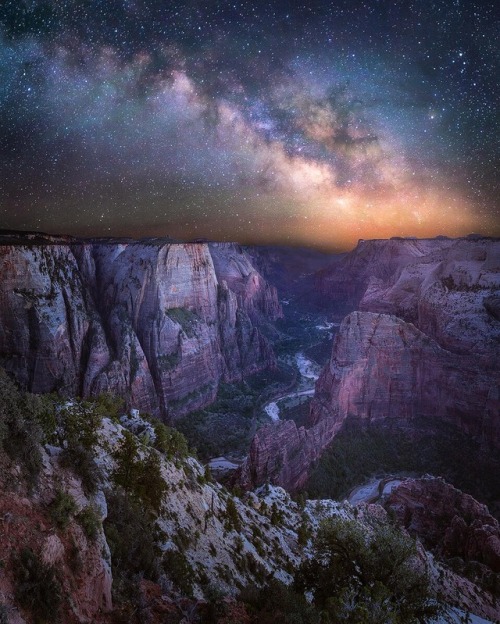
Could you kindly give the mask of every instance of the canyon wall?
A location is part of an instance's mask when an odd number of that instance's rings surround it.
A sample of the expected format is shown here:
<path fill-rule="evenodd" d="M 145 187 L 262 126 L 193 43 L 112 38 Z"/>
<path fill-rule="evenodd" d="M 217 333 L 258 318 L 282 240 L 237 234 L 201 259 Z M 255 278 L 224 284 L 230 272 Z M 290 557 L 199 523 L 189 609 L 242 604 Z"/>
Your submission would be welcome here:
<path fill-rule="evenodd" d="M 172 418 L 208 404 L 215 398 L 220 381 L 237 381 L 261 369 L 275 366 L 275 356 L 260 327 L 282 315 L 276 292 L 253 267 L 249 257 L 239 246 L 232 244 L 176 244 L 157 239 L 141 242 L 110 240 L 81 241 L 69 238 L 10 236 L 0 240 L 0 364 L 26 388 L 37 393 L 59 391 L 67 395 L 89 396 L 108 391 L 126 397 L 128 403 L 145 411 Z"/>
<path fill-rule="evenodd" d="M 294 422 L 282 422 L 266 427 L 257 433 L 240 477 L 246 488 L 268 480 L 293 490 L 305 485 L 311 467 L 347 419 L 368 424 L 380 421 L 410 430 L 423 420 L 431 427 L 446 423 L 480 440 L 488 447 L 500 448 L 500 324 L 498 310 L 498 295 L 500 288 L 500 240 L 471 238 L 467 239 L 401 240 L 361 242 L 356 249 L 345 257 L 329 278 L 328 285 L 337 284 L 340 292 L 331 297 L 339 302 L 356 299 L 358 308 L 344 319 L 334 341 L 331 358 L 317 382 L 307 428 L 297 428 Z"/>

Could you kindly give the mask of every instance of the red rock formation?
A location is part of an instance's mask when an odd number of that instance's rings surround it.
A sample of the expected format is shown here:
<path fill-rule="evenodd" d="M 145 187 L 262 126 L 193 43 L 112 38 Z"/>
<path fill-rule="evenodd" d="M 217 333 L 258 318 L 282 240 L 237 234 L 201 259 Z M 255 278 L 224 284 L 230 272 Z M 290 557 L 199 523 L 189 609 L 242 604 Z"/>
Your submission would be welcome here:
<path fill-rule="evenodd" d="M 308 429 L 298 426 L 292 421 L 282 421 L 267 425 L 258 430 L 252 441 L 249 454 L 233 478 L 245 489 L 251 489 L 267 481 L 273 484 L 279 485 L 291 491 L 297 490 L 306 484 L 311 466 L 321 455 L 339 429 L 342 423 L 329 418 Z"/>
<path fill-rule="evenodd" d="M 445 348 L 460 353 L 474 352 L 486 358 L 490 365 L 495 357 L 496 367 L 500 366 L 500 325 L 495 315 L 495 295 L 500 291 L 500 240 L 476 237 L 453 239 L 439 237 L 435 239 L 400 239 L 360 241 L 357 247 L 343 258 L 338 265 L 318 273 L 316 279 L 317 287 L 334 305 L 367 311 L 393 314 L 415 325 Z"/>
<path fill-rule="evenodd" d="M 0 247 L 0 364 L 13 373 L 23 386 L 35 392 L 62 391 L 68 394 L 86 396 L 108 390 L 126 397 L 130 403 L 142 410 L 174 417 L 205 405 L 214 399 L 220 381 L 234 381 L 276 363 L 272 348 L 259 330 L 259 325 L 282 315 L 276 292 L 253 268 L 248 256 L 235 245 L 173 244 L 155 241 L 141 244 L 116 241 L 94 242 L 41 240 L 20 238 Z"/>
<path fill-rule="evenodd" d="M 441 253 L 454 243 L 453 239 L 442 238 L 428 239 L 393 238 L 389 240 L 360 240 L 356 248 L 345 256 L 341 261 L 317 273 L 315 279 L 317 289 L 328 299 L 333 303 L 344 309 L 352 310 L 357 308 L 370 282 L 376 280 L 385 283 L 400 271 L 404 267 L 434 251 Z"/>
<path fill-rule="evenodd" d="M 408 429 L 425 418 L 428 423 L 447 423 L 493 446 L 500 447 L 500 323 L 496 317 L 497 293 L 500 288 L 500 240 L 474 238 L 457 240 L 443 239 L 424 240 L 400 239 L 361 242 L 355 250 L 343 258 L 336 269 L 322 272 L 323 288 L 339 289 L 331 297 L 342 304 L 357 302 L 363 311 L 354 312 L 345 318 L 335 339 L 331 358 L 317 382 L 307 431 L 286 423 L 281 423 L 257 433 L 248 458 L 242 469 L 242 479 L 246 486 L 255 485 L 267 479 L 290 489 L 300 487 L 306 480 L 308 471 L 348 417 L 367 423 L 389 420 Z M 282 458 L 277 463 L 272 455 Z"/>
<path fill-rule="evenodd" d="M 448 352 L 412 325 L 393 316 L 363 312 L 354 312 L 344 319 L 335 340 L 331 359 L 318 380 L 311 408 L 309 429 L 299 428 L 291 421 L 281 422 L 258 431 L 251 445 L 250 453 L 242 470 L 242 481 L 248 488 L 267 480 L 292 490 L 304 485 L 310 468 L 333 438 L 348 417 L 369 423 L 389 420 L 409 428 L 416 419 L 449 423 L 474 436 L 483 436 L 500 447 L 499 405 L 495 389 L 500 380 L 498 373 L 479 369 L 475 358 Z"/>
<path fill-rule="evenodd" d="M 425 545 L 446 558 L 459 557 L 467 561 L 475 561 L 483 564 L 494 572 L 500 572 L 500 524 L 489 512 L 486 506 L 439 478 L 406 479 L 393 490 L 385 504 L 385 508 L 394 512 L 399 520 L 411 533 L 419 536 Z"/>
<path fill-rule="evenodd" d="M 312 426 L 324 419 L 344 420 L 349 416 L 370 423 L 388 419 L 411 426 L 412 420 L 425 418 L 429 421 L 446 422 L 473 436 L 484 436 L 490 442 L 500 447 L 500 427 L 496 394 L 492 391 L 500 382 L 500 373 L 494 369 L 490 370 L 479 368 L 475 357 L 453 353 L 441 348 L 434 340 L 420 331 L 413 325 L 394 316 L 355 311 L 344 320 L 335 341 L 331 360 L 318 380 L 310 417 Z"/>

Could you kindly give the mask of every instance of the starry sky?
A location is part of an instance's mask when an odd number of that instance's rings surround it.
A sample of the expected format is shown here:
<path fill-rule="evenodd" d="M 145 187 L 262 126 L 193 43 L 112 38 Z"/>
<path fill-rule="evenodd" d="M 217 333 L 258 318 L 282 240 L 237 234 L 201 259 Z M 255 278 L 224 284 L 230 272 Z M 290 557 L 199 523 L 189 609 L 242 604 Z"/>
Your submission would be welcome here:
<path fill-rule="evenodd" d="M 499 184 L 499 19 L 492 2 L 476 0 L 370 0 L 294 1 L 58 0 L 3 0 L 0 4 L 0 227 L 79 235 L 166 236 L 189 240 L 200 238 L 257 243 L 303 244 L 328 249 L 348 249 L 362 238 L 500 233 Z"/>

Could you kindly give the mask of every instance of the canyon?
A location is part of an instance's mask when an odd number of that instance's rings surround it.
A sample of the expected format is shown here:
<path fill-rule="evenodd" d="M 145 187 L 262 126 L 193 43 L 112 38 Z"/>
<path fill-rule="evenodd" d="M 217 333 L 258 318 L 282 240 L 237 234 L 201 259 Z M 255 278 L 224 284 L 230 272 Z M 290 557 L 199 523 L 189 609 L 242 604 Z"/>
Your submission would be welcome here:
<path fill-rule="evenodd" d="M 57 392 L 70 396 L 91 396 L 106 392 L 122 396 L 132 406 L 171 422 L 215 401 L 221 383 L 236 383 L 259 371 L 275 369 L 278 361 L 272 345 L 284 328 L 275 322 L 282 318 L 285 304 L 308 310 L 319 308 L 341 319 L 328 362 L 318 378 L 306 423 L 299 425 L 286 417 L 258 429 L 237 478 L 245 489 L 269 481 L 293 491 L 305 486 L 312 467 L 346 421 L 366 425 L 382 423 L 408 430 L 447 424 L 482 442 L 488 449 L 500 447 L 500 241 L 481 237 L 360 241 L 351 253 L 328 256 L 309 251 L 266 248 L 243 248 L 233 243 L 177 243 L 164 239 L 88 239 L 4 232 L 0 238 L 1 270 L 0 293 L 0 364 L 25 388 L 36 393 Z"/>
<path fill-rule="evenodd" d="M 312 556 L 311 541 L 326 518 L 355 522 L 364 534 L 396 520 L 404 533 L 418 538 L 418 557 L 443 603 L 494 621 L 499 614 L 497 577 L 500 569 L 500 530 L 494 511 L 440 478 L 399 476 L 377 504 L 291 499 L 290 493 L 301 493 L 320 458 L 345 426 L 403 431 L 416 439 L 424 431 L 432 436 L 447 426 L 476 441 L 485 454 L 497 454 L 500 446 L 500 240 L 481 237 L 360 241 L 352 253 L 331 255 L 284 249 L 242 247 L 232 243 L 181 243 L 165 239 L 88 239 L 10 232 L 0 233 L 0 359 L 4 424 L 0 420 L 0 506 L 4 511 L 0 557 L 5 566 L 0 582 L 0 613 L 16 624 L 35 621 L 25 596 L 19 600 L 20 573 L 32 566 L 53 570 L 61 594 L 58 609 L 67 622 L 178 621 L 209 609 L 214 585 L 226 596 L 225 609 L 238 621 L 251 621 L 237 591 L 250 585 L 265 586 L 271 577 L 289 585 L 301 564 Z M 178 431 L 165 429 L 160 437 L 156 417 L 180 429 L 220 398 L 236 412 L 240 393 L 256 432 L 239 467 L 221 457 L 205 466 L 189 454 Z M 136 525 L 148 518 L 148 531 L 136 530 L 154 552 L 155 574 L 142 567 L 140 582 L 117 555 L 124 500 Z M 41 462 L 35 489 L 25 475 L 29 459 L 9 439 L 22 433 Z M 54 421 L 39 409 L 37 422 L 22 414 L 35 399 L 23 396 L 24 389 L 39 395 L 52 393 Z M 290 400 L 312 396 L 306 416 L 293 420 Z M 209 466 L 232 470 L 231 491 L 213 478 Z M 110 414 L 107 393 L 124 398 L 127 415 Z M 89 463 L 100 473 L 90 491 L 87 485 Z M 18 396 L 17 423 L 10 415 L 12 396 Z M 119 593 L 125 578 L 138 596 Z M 84 518 L 92 511 L 96 525 L 91 532 Z M 57 508 L 60 500 L 72 503 L 66 510 Z M 124 608 L 136 609 L 132 621 Z M 267 392 L 278 377 L 275 394 Z"/>
<path fill-rule="evenodd" d="M 442 237 L 431 240 L 401 239 L 362 241 L 330 269 L 326 268 L 316 274 L 315 285 L 333 309 L 345 311 L 354 308 L 343 320 L 334 341 L 330 361 L 319 376 L 306 427 L 289 420 L 268 425 L 257 432 L 239 475 L 242 486 L 250 488 L 267 480 L 291 490 L 298 490 L 306 484 L 311 468 L 347 421 L 368 425 L 379 422 L 411 431 L 425 426 L 431 430 L 443 424 L 452 425 L 469 436 L 477 438 L 488 448 L 500 448 L 500 326 L 498 310 L 500 285 L 500 240 L 477 237 L 453 240 Z"/>

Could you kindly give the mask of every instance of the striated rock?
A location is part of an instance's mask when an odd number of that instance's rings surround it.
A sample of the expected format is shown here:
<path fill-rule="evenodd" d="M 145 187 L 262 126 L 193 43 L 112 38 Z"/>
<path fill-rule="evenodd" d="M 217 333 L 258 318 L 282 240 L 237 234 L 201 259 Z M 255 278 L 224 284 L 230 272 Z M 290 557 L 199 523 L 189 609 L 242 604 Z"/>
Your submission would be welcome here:
<path fill-rule="evenodd" d="M 355 249 L 344 257 L 337 266 L 318 273 L 316 279 L 317 287 L 332 304 L 354 309 L 395 315 L 413 324 L 445 348 L 458 353 L 475 353 L 483 359 L 486 366 L 500 366 L 500 324 L 496 315 L 500 288 L 500 240 L 488 238 L 438 239 L 400 239 L 361 241 Z"/>
<path fill-rule="evenodd" d="M 429 427 L 447 423 L 494 446 L 500 447 L 499 391 L 500 375 L 498 370 L 477 368 L 477 357 L 448 352 L 413 325 L 394 316 L 367 312 L 354 312 L 345 318 L 335 339 L 331 359 L 318 380 L 309 418 L 309 429 L 297 428 L 293 422 L 282 422 L 257 432 L 248 457 L 242 469 L 241 478 L 247 488 L 268 480 L 289 489 L 296 489 L 305 483 L 309 469 L 329 444 L 348 417 L 367 424 L 383 421 L 408 429 L 425 420 Z"/>
<path fill-rule="evenodd" d="M 392 238 L 388 240 L 360 240 L 354 250 L 346 255 L 337 263 L 318 272 L 315 277 L 315 285 L 325 298 L 330 300 L 332 304 L 344 309 L 351 310 L 358 308 L 359 304 L 369 285 L 376 283 L 385 283 L 393 278 L 406 266 L 434 252 L 442 253 L 455 242 L 443 236 L 435 239 Z"/>
<path fill-rule="evenodd" d="M 311 466 L 320 456 L 325 447 L 330 443 L 342 424 L 331 419 L 327 419 L 308 429 L 298 426 L 292 421 L 281 421 L 265 426 L 258 430 L 252 441 L 249 453 L 239 470 L 235 474 L 234 478 L 244 489 L 251 489 L 265 482 L 269 482 L 283 487 L 290 491 L 294 491 L 304 486 L 308 478 Z"/>
<path fill-rule="evenodd" d="M 34 246 L 28 247 L 0 246 L 0 345 L 1 363 L 7 369 L 15 373 L 19 383 L 38 392 L 48 392 L 55 389 L 72 390 L 76 395 L 81 391 L 80 368 L 85 351 L 86 338 L 96 332 L 92 317 L 88 313 L 82 281 L 75 258 L 66 246 Z"/>
<path fill-rule="evenodd" d="M 500 447 L 500 425 L 498 421 L 498 403 L 491 391 L 500 385 L 500 372 L 495 369 L 489 370 L 478 368 L 476 357 L 448 352 L 413 325 L 393 316 L 363 312 L 355 312 L 344 319 L 334 345 L 331 360 L 318 380 L 310 417 L 313 425 L 326 418 L 343 421 L 350 417 L 369 423 L 386 420 L 411 427 L 412 421 L 419 419 L 450 424 L 473 436 L 482 436 L 490 443 Z"/>
<path fill-rule="evenodd" d="M 9 244 L 0 246 L 0 362 L 23 386 L 35 392 L 60 391 L 68 395 L 88 396 L 107 391 L 125 396 L 129 403 L 145 411 L 173 418 L 207 404 L 215 398 L 219 381 L 235 381 L 264 368 L 275 365 L 274 352 L 258 327 L 282 315 L 276 292 L 253 267 L 247 254 L 233 244 L 174 244 L 156 240 L 139 243 L 116 240 L 88 242 L 38 237 L 8 237 Z"/>
<path fill-rule="evenodd" d="M 317 382 L 307 430 L 295 429 L 288 424 L 278 423 L 272 433 L 268 429 L 258 432 L 242 471 L 242 478 L 247 486 L 269 479 L 285 487 L 295 489 L 304 483 L 308 469 L 330 442 L 348 417 L 367 424 L 381 421 L 408 429 L 419 426 L 424 420 L 430 429 L 442 423 L 451 425 L 493 447 L 500 447 L 500 323 L 497 318 L 500 287 L 500 240 L 479 237 L 453 240 L 442 237 L 428 240 L 404 239 L 360 241 L 357 248 L 317 275 L 316 285 L 331 302 L 332 308 L 346 309 L 359 305 L 360 311 L 349 314 L 342 323 L 333 345 L 332 356 Z M 281 458 L 280 462 L 272 461 L 273 453 Z"/>
<path fill-rule="evenodd" d="M 385 504 L 385 508 L 392 511 L 409 532 L 419 536 L 426 546 L 446 558 L 459 557 L 467 561 L 474 561 L 483 564 L 494 572 L 500 572 L 500 524 L 489 512 L 486 506 L 481 504 L 469 495 L 465 494 L 440 478 L 424 478 L 422 479 L 407 479 L 391 492 Z"/>
<path fill-rule="evenodd" d="M 209 243 L 210 251 L 219 283 L 225 282 L 231 291 L 236 295 L 239 308 L 244 310 L 252 319 L 265 317 L 274 320 L 283 316 L 276 294 L 276 289 L 265 281 L 261 274 L 255 268 L 249 255 L 238 245 L 231 243 Z"/>

